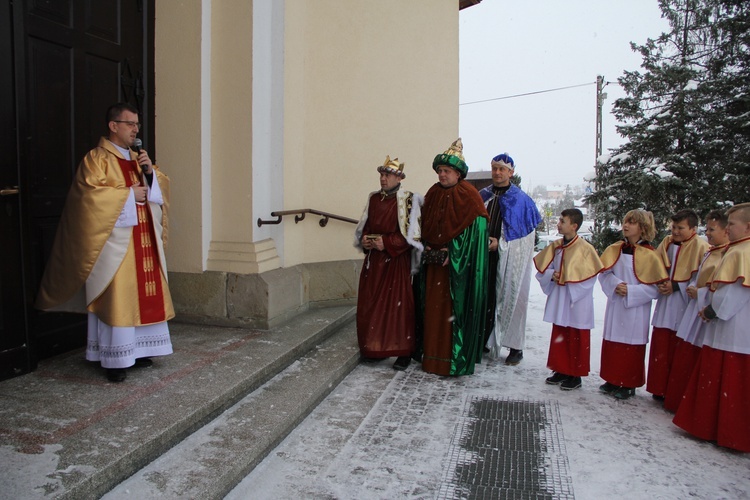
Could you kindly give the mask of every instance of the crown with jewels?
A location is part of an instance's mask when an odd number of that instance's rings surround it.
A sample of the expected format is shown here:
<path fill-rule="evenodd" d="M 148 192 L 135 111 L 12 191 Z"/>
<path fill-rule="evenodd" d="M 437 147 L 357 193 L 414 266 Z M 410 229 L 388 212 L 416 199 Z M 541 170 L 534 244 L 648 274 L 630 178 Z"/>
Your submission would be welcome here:
<path fill-rule="evenodd" d="M 390 156 L 387 156 L 383 165 L 377 168 L 378 172 L 383 173 L 387 173 L 397 175 L 403 180 L 406 176 L 404 172 L 405 162 L 399 162 L 398 158 L 390 159 Z"/>

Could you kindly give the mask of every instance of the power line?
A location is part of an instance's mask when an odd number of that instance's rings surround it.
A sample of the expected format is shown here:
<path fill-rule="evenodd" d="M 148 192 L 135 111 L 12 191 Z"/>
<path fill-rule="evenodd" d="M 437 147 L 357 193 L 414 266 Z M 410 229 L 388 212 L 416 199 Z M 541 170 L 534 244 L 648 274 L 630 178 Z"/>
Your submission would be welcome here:
<path fill-rule="evenodd" d="M 474 104 L 507 99 L 526 96 L 538 94 L 558 91 L 587 86 L 592 85 L 596 85 L 598 82 L 589 82 L 587 83 L 563 87 L 544 90 L 513 95 L 500 97 L 481 100 L 463 103 L 460 103 L 459 106 L 469 105 Z"/>

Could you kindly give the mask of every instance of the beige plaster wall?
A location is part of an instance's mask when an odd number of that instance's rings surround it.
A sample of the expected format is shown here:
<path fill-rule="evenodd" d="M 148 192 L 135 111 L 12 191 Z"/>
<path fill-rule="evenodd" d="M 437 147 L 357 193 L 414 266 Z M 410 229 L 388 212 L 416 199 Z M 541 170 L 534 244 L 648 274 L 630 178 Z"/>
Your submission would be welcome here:
<path fill-rule="evenodd" d="M 388 154 L 406 162 L 405 188 L 424 193 L 436 180 L 430 161 L 456 138 L 458 127 L 458 8 L 455 0 L 285 0 L 283 15 L 283 144 L 283 199 L 270 210 L 313 208 L 359 219 L 368 193 L 378 188 L 377 168 Z M 212 267 L 210 255 L 237 253 L 239 261 L 253 261 L 257 252 L 274 253 L 274 240 L 252 242 L 252 226 L 258 217 L 268 218 L 269 213 L 253 213 L 252 192 L 252 2 L 243 0 L 169 0 L 156 5 L 156 126 L 160 165 L 172 180 L 172 192 L 168 265 L 173 272 L 200 273 Z M 283 237 L 282 265 L 287 268 L 304 263 L 360 259 L 352 246 L 354 225 L 333 221 L 321 229 L 317 217 L 309 216 L 299 224 L 286 217 L 279 232 Z M 233 271 L 218 264 L 215 270 Z"/>
<path fill-rule="evenodd" d="M 284 209 L 313 208 L 359 219 L 369 192 L 379 188 L 376 166 L 381 165 L 387 154 L 406 162 L 404 188 L 424 193 L 437 180 L 431 165 L 433 156 L 444 151 L 458 135 L 458 7 L 456 0 L 318 0 L 314 2 L 302 0 L 285 0 Z M 303 263 L 360 258 L 352 247 L 354 225 L 333 221 L 321 229 L 315 217 L 309 216 L 297 225 L 290 219 L 284 222 L 284 267 Z"/>
<path fill-rule="evenodd" d="M 213 172 L 212 179 L 212 241 L 252 242 L 253 219 L 252 214 L 252 45 L 252 2 L 247 0 L 222 0 L 212 3 L 211 86 L 211 144 Z"/>
<path fill-rule="evenodd" d="M 155 38 L 155 91 L 156 139 L 158 146 L 158 163 L 171 180 L 170 222 L 167 255 L 169 269 L 173 271 L 202 272 L 207 240 L 205 214 L 209 213 L 210 196 L 205 185 L 203 168 L 208 167 L 207 155 L 211 152 L 203 121 L 206 116 L 204 65 L 205 1 L 185 1 L 160 2 L 156 3 Z"/>

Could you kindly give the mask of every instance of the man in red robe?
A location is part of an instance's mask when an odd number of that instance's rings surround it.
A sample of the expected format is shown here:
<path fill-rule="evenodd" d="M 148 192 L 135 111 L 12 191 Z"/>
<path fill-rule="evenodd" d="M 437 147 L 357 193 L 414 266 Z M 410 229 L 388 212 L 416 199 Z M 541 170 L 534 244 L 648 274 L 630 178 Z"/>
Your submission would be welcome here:
<path fill-rule="evenodd" d="M 111 382 L 124 382 L 127 366 L 151 366 L 151 357 L 172 354 L 167 320 L 175 316 L 168 286 L 164 249 L 167 237 L 167 211 L 169 196 L 169 179 L 156 168 L 146 151 L 132 149 L 140 126 L 137 109 L 125 102 L 110 106 L 106 114 L 108 133 L 82 160 L 69 192 L 37 298 L 36 307 L 45 310 L 80 312 L 88 314 L 88 336 L 86 359 L 100 362 Z"/>
<path fill-rule="evenodd" d="M 383 165 L 378 167 L 381 190 L 370 193 L 365 209 L 355 232 L 355 246 L 365 251 L 365 257 L 361 273 L 358 293 L 357 322 L 358 341 L 362 357 L 368 359 L 380 359 L 397 356 L 393 369 L 404 370 L 409 366 L 415 346 L 414 300 L 411 279 L 412 268 L 416 271 L 421 251 L 419 220 L 420 195 L 401 189 L 401 181 L 405 178 L 404 163 L 387 156 Z"/>
<path fill-rule="evenodd" d="M 462 152 L 463 147 L 459 137 L 445 153 L 437 155 L 433 161 L 433 168 L 438 176 L 438 182 L 431 187 L 425 196 L 422 223 L 422 236 L 425 249 L 419 288 L 420 311 L 419 322 L 423 329 L 423 346 L 422 369 L 430 373 L 453 376 L 473 374 L 476 363 L 481 362 L 483 344 L 486 300 L 488 250 L 489 242 L 487 228 L 488 213 L 476 188 L 465 180 L 468 170 Z"/>

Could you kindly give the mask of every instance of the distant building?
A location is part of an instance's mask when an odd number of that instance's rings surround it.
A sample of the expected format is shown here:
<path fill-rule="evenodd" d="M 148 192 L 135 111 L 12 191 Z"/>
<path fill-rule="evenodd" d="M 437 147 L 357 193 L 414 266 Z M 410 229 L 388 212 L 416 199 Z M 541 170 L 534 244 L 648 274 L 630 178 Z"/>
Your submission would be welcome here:
<path fill-rule="evenodd" d="M 563 198 L 565 194 L 565 188 L 560 186 L 553 186 L 547 189 L 547 198 L 550 199 L 559 200 Z"/>
<path fill-rule="evenodd" d="M 466 180 L 474 186 L 478 190 L 479 190 L 492 184 L 492 176 L 491 171 L 483 171 L 473 172 L 469 171 L 467 175 Z"/>

